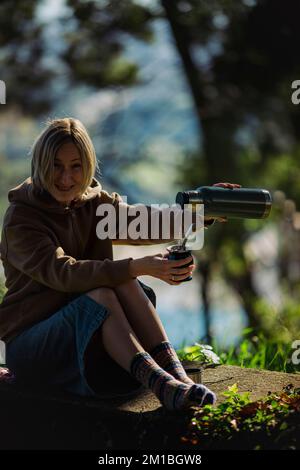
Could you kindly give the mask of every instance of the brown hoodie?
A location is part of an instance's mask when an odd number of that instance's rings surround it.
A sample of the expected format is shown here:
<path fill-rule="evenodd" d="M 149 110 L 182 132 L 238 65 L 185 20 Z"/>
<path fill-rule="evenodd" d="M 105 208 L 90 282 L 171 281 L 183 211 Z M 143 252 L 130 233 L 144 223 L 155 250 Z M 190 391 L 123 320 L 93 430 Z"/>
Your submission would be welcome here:
<path fill-rule="evenodd" d="M 80 294 L 101 286 L 114 287 L 132 278 L 129 271 L 129 262 L 131 258 L 113 261 L 112 243 L 141 245 L 168 242 L 174 239 L 172 228 L 170 239 L 144 239 L 132 240 L 128 236 L 126 240 L 112 239 L 99 240 L 96 234 L 96 225 L 102 218 L 96 215 L 97 208 L 101 203 L 111 204 L 117 209 L 122 199 L 117 192 L 110 194 L 102 189 L 96 178 L 83 196 L 66 209 L 46 191 L 38 191 L 32 183 L 31 178 L 27 178 L 24 182 L 9 192 L 8 197 L 10 204 L 6 212 L 3 225 L 1 244 L 1 258 L 3 262 L 7 290 L 0 308 L 0 338 L 7 343 L 25 329 L 50 316 Z M 151 206 L 147 206 L 150 225 Z M 134 218 L 128 216 L 128 223 Z"/>

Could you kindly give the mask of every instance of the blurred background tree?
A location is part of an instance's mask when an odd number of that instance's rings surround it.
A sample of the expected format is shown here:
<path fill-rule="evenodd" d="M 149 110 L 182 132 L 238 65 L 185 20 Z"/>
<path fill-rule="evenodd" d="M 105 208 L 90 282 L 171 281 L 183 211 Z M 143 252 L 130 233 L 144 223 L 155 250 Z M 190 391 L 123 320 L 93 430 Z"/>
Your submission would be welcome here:
<path fill-rule="evenodd" d="M 170 2 L 162 0 L 162 4 L 172 28 L 175 42 L 183 64 L 194 101 L 202 143 L 200 152 L 187 157 L 179 171 L 179 181 L 189 188 L 196 188 L 203 181 L 209 182 L 224 181 L 238 182 L 244 186 L 266 186 L 274 191 L 279 187 L 298 203 L 300 194 L 298 182 L 299 126 L 299 109 L 291 103 L 291 83 L 300 73 L 300 68 L 297 53 L 300 42 L 300 34 L 296 19 L 300 10 L 299 2 L 289 1 L 289 9 L 279 1 L 214 1 L 209 2 L 187 1 Z M 263 329 L 264 318 L 257 306 L 260 297 L 254 284 L 253 261 L 247 254 L 244 243 L 254 231 L 259 230 L 264 222 L 239 222 L 216 228 L 207 240 L 203 258 L 198 265 L 202 275 L 202 289 L 206 304 L 206 322 L 209 337 L 209 279 L 213 266 L 221 267 L 223 275 L 239 294 L 247 312 L 251 326 Z M 287 277 L 289 258 L 285 250 L 281 251 L 281 277 Z M 294 220 L 287 221 L 283 212 L 284 224 L 290 226 L 291 235 L 295 230 Z M 290 238 L 288 242 L 293 254 L 299 250 L 299 242 L 290 244 Z M 285 194 L 276 194 L 282 204 Z M 267 334 L 273 334 L 268 323 Z M 273 217 L 282 217 L 274 210 Z"/>
<path fill-rule="evenodd" d="M 151 41 L 152 33 L 148 23 L 153 18 L 150 11 L 130 0 L 120 2 L 116 0 L 109 1 L 94 1 L 68 0 L 61 4 L 61 13 L 58 13 L 58 21 L 54 24 L 49 23 L 49 15 L 44 16 L 45 2 L 18 0 L 14 2 L 4 0 L 0 6 L 1 78 L 9 85 L 10 93 L 9 106 L 17 106 L 26 114 L 39 116 L 52 109 L 56 101 L 69 91 L 70 87 L 78 82 L 98 88 L 102 88 L 135 84 L 137 80 L 137 66 L 123 57 L 123 34 L 128 34 L 145 41 Z M 61 89 L 59 94 L 57 81 Z M 48 9 L 52 8 L 49 2 Z"/>
<path fill-rule="evenodd" d="M 149 24 L 153 17 L 149 10 L 133 1 L 84 1 L 68 0 L 58 4 L 59 11 L 54 15 L 55 21 L 51 21 L 51 2 L 17 0 L 15 3 L 5 0 L 0 4 L 0 63 L 1 79 L 7 83 L 9 98 L 6 108 L 30 117 L 42 117 L 52 112 L 58 102 L 64 100 L 79 83 L 85 85 L 85 95 L 100 89 L 122 89 L 138 83 L 138 66 L 124 57 L 123 52 L 125 43 L 124 38 L 127 34 L 143 41 L 151 41 L 153 35 Z M 109 165 L 117 166 L 119 173 L 128 162 L 123 159 L 117 163 L 114 155 L 101 153 L 107 169 L 107 178 L 110 185 L 117 185 L 121 192 L 120 182 L 109 171 Z M 132 154 L 130 162 L 135 158 Z"/>
<path fill-rule="evenodd" d="M 185 155 L 177 159 L 160 149 L 158 154 L 168 172 L 173 164 L 177 170 L 177 188 L 190 189 L 220 181 L 238 182 L 244 186 L 266 187 L 274 192 L 274 208 L 268 221 L 234 221 L 211 228 L 205 242 L 205 249 L 197 255 L 201 281 L 199 289 L 203 299 L 207 339 L 211 337 L 211 302 L 215 294 L 217 279 L 224 279 L 244 306 L 249 325 L 263 331 L 267 335 L 282 334 L 283 330 L 295 335 L 300 331 L 298 306 L 300 270 L 298 201 L 300 197 L 298 156 L 299 152 L 298 132 L 299 110 L 291 101 L 291 82 L 300 77 L 298 50 L 300 34 L 297 22 L 300 6 L 296 0 L 283 3 L 278 0 L 213 0 L 209 2 L 193 0 L 154 1 L 112 0 L 69 0 L 59 2 L 23 1 L 10 2 L 5 0 L 0 4 L 0 78 L 7 83 L 9 99 L 0 120 L 5 131 L 0 138 L 4 139 L 0 181 L 4 196 L 18 174 L 22 178 L 28 175 L 28 162 L 14 156 L 20 154 L 20 149 L 15 147 L 13 126 L 17 115 L 22 121 L 23 145 L 35 135 L 38 127 L 35 120 L 62 109 L 69 109 L 69 103 L 102 90 L 115 93 L 112 109 L 105 122 L 105 133 L 118 128 L 121 107 L 126 107 L 125 90 L 142 88 L 146 80 L 140 76 L 138 64 L 127 55 L 128 45 L 135 41 L 153 46 L 155 38 L 153 25 L 160 21 L 168 24 L 173 36 L 173 45 L 180 62 L 176 64 L 178 72 L 183 70 L 194 106 L 198 146 L 189 152 L 187 146 L 191 124 L 187 126 L 177 142 L 185 141 Z M 103 146 L 98 123 L 92 126 L 94 141 L 105 170 L 106 183 L 134 201 L 143 194 L 139 184 L 128 185 L 126 178 L 120 176 L 137 170 L 141 161 L 157 164 L 137 142 L 133 132 L 136 126 L 154 133 L 159 147 L 158 130 L 151 127 L 157 116 L 155 108 L 163 108 L 163 101 L 157 100 L 149 113 L 142 110 L 137 121 L 131 120 L 131 139 L 135 145 L 119 151 L 126 143 L 116 137 L 116 145 Z M 175 91 L 168 103 L 170 127 L 159 126 L 172 133 L 178 124 L 173 118 L 171 107 L 176 98 L 175 76 L 169 87 Z M 262 285 L 268 271 L 273 273 L 273 282 Z M 147 175 L 142 166 L 139 179 L 146 181 Z M 151 181 L 152 194 L 156 191 Z M 292 304 L 287 308 L 287 297 Z M 66 108 L 56 106 L 62 102 Z"/>

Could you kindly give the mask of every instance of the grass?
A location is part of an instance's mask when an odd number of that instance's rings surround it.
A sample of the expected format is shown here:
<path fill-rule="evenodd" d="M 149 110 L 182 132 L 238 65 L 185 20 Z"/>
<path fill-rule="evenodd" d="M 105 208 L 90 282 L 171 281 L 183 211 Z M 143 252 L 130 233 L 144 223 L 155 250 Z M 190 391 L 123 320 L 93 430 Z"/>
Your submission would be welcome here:
<path fill-rule="evenodd" d="M 233 365 L 237 365 L 241 367 L 263 369 L 293 373 L 300 371 L 300 367 L 292 363 L 292 356 L 294 351 L 291 344 L 267 339 L 262 334 L 250 338 L 246 338 L 242 340 L 238 347 L 233 347 L 224 352 L 220 351 L 218 347 L 215 345 L 216 352 L 220 357 L 222 364 Z"/>
<path fill-rule="evenodd" d="M 238 346 L 233 346 L 225 351 L 214 341 L 212 345 L 212 349 L 219 358 L 219 363 L 225 365 L 234 365 L 246 368 L 254 368 L 293 373 L 300 373 L 300 365 L 293 364 L 292 357 L 295 350 L 292 347 L 292 342 L 290 342 L 268 339 L 261 333 L 257 335 L 251 335 L 252 329 L 246 329 L 243 333 L 243 337 Z M 209 356 L 205 358 L 205 347 L 197 343 L 192 346 L 185 346 L 178 350 L 178 355 L 181 360 L 198 360 L 209 363 L 213 362 Z"/>

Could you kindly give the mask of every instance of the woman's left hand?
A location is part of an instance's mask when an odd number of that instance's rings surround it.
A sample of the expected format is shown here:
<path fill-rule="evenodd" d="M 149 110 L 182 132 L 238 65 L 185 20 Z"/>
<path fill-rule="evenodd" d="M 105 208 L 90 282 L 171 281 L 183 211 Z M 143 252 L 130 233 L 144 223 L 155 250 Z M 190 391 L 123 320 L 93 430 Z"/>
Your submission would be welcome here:
<path fill-rule="evenodd" d="M 213 184 L 213 186 L 225 188 L 229 189 L 240 188 L 241 186 L 240 184 L 228 183 L 224 183 L 220 182 L 222 183 L 217 183 Z M 205 220 L 209 220 L 213 219 L 217 221 L 220 222 L 227 222 L 227 218 L 225 217 L 226 218 L 219 217 L 214 219 L 215 218 L 207 217 L 209 218 L 205 218 Z"/>

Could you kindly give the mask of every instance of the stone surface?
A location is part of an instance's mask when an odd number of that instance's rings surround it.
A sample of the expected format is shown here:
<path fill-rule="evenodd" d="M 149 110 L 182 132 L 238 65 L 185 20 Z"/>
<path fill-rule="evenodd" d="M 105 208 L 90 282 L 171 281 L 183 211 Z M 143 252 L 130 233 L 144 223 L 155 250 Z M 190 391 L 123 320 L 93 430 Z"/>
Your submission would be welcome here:
<path fill-rule="evenodd" d="M 203 382 L 218 395 L 218 401 L 221 402 L 226 398 L 221 395 L 227 388 L 235 383 L 238 385 L 239 392 L 250 392 L 250 396 L 252 400 L 255 400 L 266 396 L 269 391 L 272 392 L 281 391 L 286 385 L 293 384 L 296 388 L 300 387 L 300 374 L 292 374 L 270 371 L 245 368 L 234 366 L 221 366 L 211 369 L 206 369 L 204 372 Z"/>
<path fill-rule="evenodd" d="M 202 380 L 204 384 L 217 394 L 219 404 L 226 399 L 222 394 L 230 386 L 236 383 L 240 392 L 245 392 L 249 391 L 250 395 L 253 400 L 266 396 L 269 391 L 273 392 L 277 391 L 281 391 L 285 385 L 292 384 L 296 387 L 300 387 L 300 374 L 289 374 L 285 373 L 245 368 L 234 366 L 217 366 L 217 367 L 205 369 L 202 373 Z M 143 412 L 156 410 L 161 406 L 156 397 L 149 391 L 145 390 L 142 394 L 129 400 L 122 404 L 117 405 L 120 410 L 134 412 Z"/>

